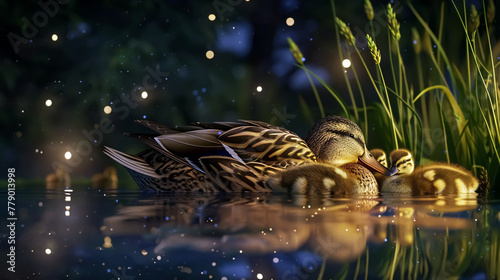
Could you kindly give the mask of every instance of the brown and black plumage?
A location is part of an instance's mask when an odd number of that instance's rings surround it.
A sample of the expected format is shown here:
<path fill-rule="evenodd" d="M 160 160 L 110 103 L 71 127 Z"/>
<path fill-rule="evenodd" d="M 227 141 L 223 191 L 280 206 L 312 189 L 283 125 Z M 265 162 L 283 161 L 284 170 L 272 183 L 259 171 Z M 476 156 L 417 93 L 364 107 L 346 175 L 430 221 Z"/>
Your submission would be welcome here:
<path fill-rule="evenodd" d="M 354 122 L 339 116 L 330 116 L 317 122 L 309 132 L 305 141 L 289 130 L 259 121 L 249 121 L 206 123 L 199 122 L 185 127 L 171 127 L 148 121 L 138 121 L 143 125 L 153 130 L 156 134 L 127 134 L 143 141 L 151 148 L 134 156 L 106 147 L 105 153 L 128 169 L 139 186 L 143 189 L 176 191 L 246 191 L 261 192 L 279 188 L 292 191 L 299 190 L 306 193 L 324 193 L 326 188 L 328 193 L 373 193 L 373 175 L 364 166 L 382 173 L 387 173 L 386 168 L 379 164 L 367 150 L 361 130 Z M 297 183 L 292 181 L 297 176 L 315 184 L 317 174 L 325 175 L 319 181 L 327 184 L 294 188 Z"/>

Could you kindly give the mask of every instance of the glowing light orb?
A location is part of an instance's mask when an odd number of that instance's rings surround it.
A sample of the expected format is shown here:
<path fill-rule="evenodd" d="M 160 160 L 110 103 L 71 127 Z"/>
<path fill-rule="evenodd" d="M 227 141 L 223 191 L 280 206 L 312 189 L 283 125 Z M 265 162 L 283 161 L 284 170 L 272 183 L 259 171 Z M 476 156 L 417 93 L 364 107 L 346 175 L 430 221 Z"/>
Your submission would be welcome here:
<path fill-rule="evenodd" d="M 54 42 L 58 40 L 58 35 L 57 34 L 53 34 L 51 37 L 52 41 L 54 41 Z"/>
<path fill-rule="evenodd" d="M 258 279 L 263 279 L 263 275 L 260 273 L 258 273 L 257 276 Z"/>
<path fill-rule="evenodd" d="M 48 108 L 49 107 L 52 105 L 52 100 L 51 99 L 47 99 L 45 102 L 45 104 Z"/>
<path fill-rule="evenodd" d="M 52 250 L 51 252 L 51 249 L 47 248 L 45 251 L 45 252 L 47 255 L 51 254 Z"/>
<path fill-rule="evenodd" d="M 259 92 L 262 92 L 263 88 L 260 86 L 259 86 L 255 89 Z"/>
<path fill-rule="evenodd" d="M 294 19 L 291 17 L 290 17 L 286 19 L 286 24 L 289 26 L 293 26 L 294 24 Z"/>
<path fill-rule="evenodd" d="M 104 113 L 106 114 L 110 114 L 112 112 L 112 108 L 109 106 L 105 106 L 104 109 Z"/>
<path fill-rule="evenodd" d="M 64 155 L 65 159 L 69 160 L 70 158 L 71 160 L 72 155 L 70 151 L 67 151 Z"/>
<path fill-rule="evenodd" d="M 141 94 L 141 96 L 144 100 L 145 99 L 148 97 L 148 93 L 145 91 L 144 90 Z"/>
<path fill-rule="evenodd" d="M 214 21 L 216 18 L 217 17 L 213 14 L 210 14 L 208 17 L 208 18 L 210 21 Z"/>
<path fill-rule="evenodd" d="M 206 57 L 209 59 L 212 59 L 214 56 L 214 52 L 212 50 L 208 50 L 206 53 Z"/>
<path fill-rule="evenodd" d="M 342 66 L 347 69 L 348 68 L 351 66 L 351 61 L 348 59 L 344 59 L 342 62 Z"/>

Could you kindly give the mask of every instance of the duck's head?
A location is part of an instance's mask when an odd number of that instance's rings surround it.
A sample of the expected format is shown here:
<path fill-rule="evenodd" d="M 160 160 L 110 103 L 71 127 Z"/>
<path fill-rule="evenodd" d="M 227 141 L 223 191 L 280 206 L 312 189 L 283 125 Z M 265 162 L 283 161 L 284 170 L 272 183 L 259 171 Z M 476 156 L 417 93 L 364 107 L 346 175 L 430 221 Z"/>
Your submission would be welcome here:
<path fill-rule="evenodd" d="M 388 176 L 392 175 L 386 168 L 378 162 L 368 150 L 365 144 L 365 140 L 361 130 L 357 124 L 343 117 L 337 116 L 328 116 L 316 122 L 305 138 L 305 140 L 310 148 L 316 156 L 318 161 L 321 162 L 339 166 L 349 163 L 359 163 L 371 170 Z"/>
<path fill-rule="evenodd" d="M 386 153 L 381 149 L 371 149 L 369 151 L 377 161 L 385 167 L 387 168 L 388 167 Z"/>
<path fill-rule="evenodd" d="M 412 155 L 410 151 L 406 149 L 398 149 L 391 152 L 390 155 L 392 165 L 391 170 L 395 170 L 397 175 L 404 174 L 411 174 L 414 170 L 415 165 L 414 162 Z"/>

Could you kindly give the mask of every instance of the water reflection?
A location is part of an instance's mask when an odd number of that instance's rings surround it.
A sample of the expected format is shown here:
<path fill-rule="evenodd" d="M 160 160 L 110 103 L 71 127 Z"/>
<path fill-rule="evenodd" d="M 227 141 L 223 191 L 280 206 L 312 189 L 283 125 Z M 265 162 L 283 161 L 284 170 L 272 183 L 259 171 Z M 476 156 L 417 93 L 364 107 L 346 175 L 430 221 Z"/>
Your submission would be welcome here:
<path fill-rule="evenodd" d="M 302 278 L 306 274 L 311 277 L 325 272 L 325 263 L 356 267 L 346 272 L 359 276 L 366 273 L 371 276 L 382 275 L 392 278 L 397 274 L 403 278 L 458 276 L 466 271 L 474 258 L 480 257 L 485 267 L 494 267 L 499 252 L 498 227 L 492 229 L 489 224 L 493 221 L 489 205 L 480 206 L 475 195 L 447 197 L 442 196 L 417 198 L 402 196 L 343 198 L 308 197 L 300 196 L 289 197 L 265 195 L 253 196 L 187 196 L 174 198 L 158 196 L 142 200 L 140 204 L 121 208 L 116 215 L 104 219 L 103 236 L 154 235 L 156 242 L 153 253 L 160 256 L 172 250 L 187 250 L 191 252 L 213 252 L 228 255 L 260 255 L 293 252 L 307 255 L 295 260 L 295 272 L 286 276 Z M 285 271 L 274 268 L 270 275 L 285 275 Z M 452 265 L 462 265 L 463 271 L 457 274 Z M 491 270 L 483 273 L 498 276 L 498 271 Z M 487 252 L 492 253 L 492 259 L 487 260 Z M 472 253 L 483 254 L 472 257 Z"/>
<path fill-rule="evenodd" d="M 84 279 L 96 275 L 104 279 L 136 279 L 162 277 L 185 279 L 259 279 L 311 279 L 345 277 L 350 279 L 395 278 L 415 279 L 453 277 L 499 277 L 500 243 L 499 201 L 473 196 L 404 197 L 396 196 L 341 198 L 261 194 L 211 195 L 122 193 L 114 191 L 94 190 L 81 191 L 68 189 L 64 191 L 29 195 L 22 198 L 23 228 L 19 229 L 19 254 L 27 257 L 21 260 L 22 276 L 36 275 L 57 279 L 61 278 Z"/>

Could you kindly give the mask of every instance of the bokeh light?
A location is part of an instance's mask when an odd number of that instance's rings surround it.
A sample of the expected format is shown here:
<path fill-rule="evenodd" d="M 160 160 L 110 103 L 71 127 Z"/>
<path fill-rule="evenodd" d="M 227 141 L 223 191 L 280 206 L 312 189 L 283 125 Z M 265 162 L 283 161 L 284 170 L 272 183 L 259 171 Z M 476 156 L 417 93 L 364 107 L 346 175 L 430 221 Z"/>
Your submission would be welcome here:
<path fill-rule="evenodd" d="M 348 59 L 344 59 L 342 62 L 342 66 L 347 69 L 348 68 L 351 66 L 351 61 Z"/>
<path fill-rule="evenodd" d="M 72 155 L 73 154 L 69 151 L 67 151 L 64 155 L 65 159 L 69 160 L 70 158 L 71 160 Z"/>
<path fill-rule="evenodd" d="M 112 108 L 109 106 L 105 106 L 104 109 L 104 113 L 106 114 L 110 114 L 112 112 Z"/>
<path fill-rule="evenodd" d="M 214 56 L 214 52 L 212 50 L 208 50 L 206 53 L 206 57 L 209 59 L 212 59 Z"/>
<path fill-rule="evenodd" d="M 51 99 L 47 99 L 45 102 L 45 104 L 48 108 L 49 107 L 52 105 L 52 100 Z"/>
<path fill-rule="evenodd" d="M 286 19 L 286 24 L 289 26 L 293 26 L 294 24 L 294 19 L 291 17 L 290 17 Z"/>

